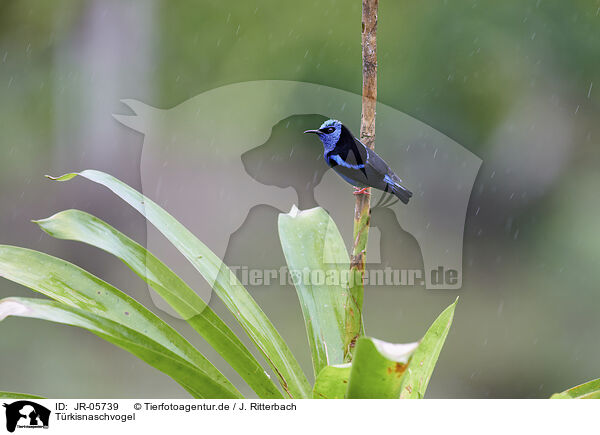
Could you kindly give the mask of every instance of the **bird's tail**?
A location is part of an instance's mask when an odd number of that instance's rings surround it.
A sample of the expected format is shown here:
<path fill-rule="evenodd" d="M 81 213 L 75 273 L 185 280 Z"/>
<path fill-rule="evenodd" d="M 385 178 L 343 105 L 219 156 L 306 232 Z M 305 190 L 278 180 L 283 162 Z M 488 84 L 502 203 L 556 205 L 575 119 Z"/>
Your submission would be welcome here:
<path fill-rule="evenodd" d="M 395 185 L 390 185 L 392 193 L 397 197 L 405 204 L 409 203 L 409 199 L 413 196 L 413 193 L 399 184 L 393 184 Z"/>

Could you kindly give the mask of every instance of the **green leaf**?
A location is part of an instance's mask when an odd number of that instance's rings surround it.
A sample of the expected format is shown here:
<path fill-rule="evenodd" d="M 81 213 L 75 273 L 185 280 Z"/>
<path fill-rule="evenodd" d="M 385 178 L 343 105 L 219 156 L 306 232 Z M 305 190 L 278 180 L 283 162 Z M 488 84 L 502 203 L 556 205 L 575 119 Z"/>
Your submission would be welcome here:
<path fill-rule="evenodd" d="M 316 378 L 315 384 L 313 390 L 313 399 L 344 399 L 348 388 L 348 382 L 351 370 L 351 363 L 350 363 L 333 366 L 328 366 L 322 369 Z"/>
<path fill-rule="evenodd" d="M 403 380 L 400 398 L 423 398 L 438 358 L 451 326 L 458 297 L 455 302 L 445 309 L 433 323 L 419 344 L 417 349 L 411 359 L 406 375 Z"/>
<path fill-rule="evenodd" d="M 393 344 L 369 337 L 362 337 L 358 339 L 354 353 L 346 397 L 351 399 L 355 398 L 366 399 L 395 399 L 399 397 L 401 387 L 410 356 L 417 347 L 419 343 L 399 344 Z"/>
<path fill-rule="evenodd" d="M 144 334 L 116 322 L 84 310 L 53 301 L 41 299 L 21 298 L 7 298 L 0 300 L 0 321 L 9 316 L 13 316 L 35 318 L 84 328 L 135 355 L 150 365 L 165 373 L 179 383 L 196 398 L 236 398 L 240 397 L 217 380 L 165 346 L 152 339 L 149 335 Z"/>
<path fill-rule="evenodd" d="M 56 238 L 83 242 L 107 251 L 120 259 L 145 281 L 179 313 L 240 375 L 261 398 L 283 398 L 282 394 L 268 376 L 259 363 L 234 333 L 190 287 L 163 263 L 143 247 L 103 221 L 87 213 L 77 210 L 65 210 L 46 219 L 35 221 L 45 232 Z"/>
<path fill-rule="evenodd" d="M 146 217 L 188 260 L 204 277 L 260 350 L 277 375 L 285 391 L 290 397 L 305 398 L 311 396 L 311 387 L 290 349 L 268 318 L 248 292 L 241 284 L 233 272 L 205 245 L 187 229 L 167 212 L 145 196 L 110 175 L 94 170 L 87 170 L 80 173 L 70 173 L 54 179 L 61 181 L 69 180 L 78 175 L 100 184 L 104 185 Z"/>
<path fill-rule="evenodd" d="M 27 394 L 22 393 L 8 392 L 4 391 L 0 391 L 0 399 L 45 399 L 45 397 Z"/>
<path fill-rule="evenodd" d="M 0 245 L 0 276 L 25 286 L 69 306 L 78 308 L 118 323 L 147 336 L 198 368 L 214 379 L 235 397 L 241 396 L 235 387 L 196 349 L 176 331 L 162 320 L 126 294 L 84 270 L 68 262 L 46 254 L 19 247 Z"/>
<path fill-rule="evenodd" d="M 342 238 L 337 227 L 326 211 L 319 207 L 304 211 L 300 211 L 294 206 L 289 214 L 279 214 L 278 224 L 280 240 L 290 273 L 295 285 L 303 314 L 312 356 L 315 378 L 324 367 L 343 363 L 346 346 L 345 339 L 345 313 L 347 304 L 351 310 L 356 308 L 350 301 L 348 289 L 349 277 L 349 257 Z"/>
<path fill-rule="evenodd" d="M 571 388 L 563 392 L 552 395 L 550 399 L 600 399 L 600 378 Z"/>

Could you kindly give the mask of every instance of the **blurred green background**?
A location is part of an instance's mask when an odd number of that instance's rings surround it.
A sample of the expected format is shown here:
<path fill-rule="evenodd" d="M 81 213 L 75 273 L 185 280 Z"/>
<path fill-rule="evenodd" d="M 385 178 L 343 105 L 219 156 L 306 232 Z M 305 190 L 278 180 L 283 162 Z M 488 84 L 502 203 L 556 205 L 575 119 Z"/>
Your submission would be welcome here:
<path fill-rule="evenodd" d="M 552 393 L 600 376 L 600 286 L 597 280 L 600 263 L 600 146 L 600 0 L 413 1 L 380 0 L 378 36 L 379 100 L 434 127 L 484 159 L 473 190 L 465 227 L 463 288 L 459 291 L 428 291 L 421 288 L 367 288 L 365 321 L 369 335 L 396 342 L 414 341 L 457 295 L 461 295 L 453 327 L 430 385 L 428 397 L 449 398 L 547 397 Z M 143 219 L 104 190 L 82 182 L 53 185 L 42 176 L 89 168 L 106 171 L 139 189 L 142 136 L 117 123 L 110 115 L 125 112 L 119 99 L 135 98 L 157 107 L 170 108 L 206 90 L 241 81 L 271 79 L 307 81 L 361 93 L 360 0 L 288 2 L 65 0 L 0 0 L 0 243 L 25 246 L 65 258 L 104 278 L 153 309 L 147 288 L 116 259 L 82 245 L 50 239 L 29 221 L 70 207 L 92 212 L 143 243 L 146 229 Z M 187 397 L 184 391 L 165 376 L 87 332 L 33 320 L 10 318 L 0 324 L 0 390 L 20 391 L 56 397 Z M 273 289 L 251 289 L 308 371 L 311 365 L 294 288 L 284 287 L 273 297 Z M 236 382 L 240 379 L 178 319 L 167 318 Z M 1 280 L 0 295 L 33 296 L 32 291 Z M 216 311 L 224 312 L 213 297 Z"/>

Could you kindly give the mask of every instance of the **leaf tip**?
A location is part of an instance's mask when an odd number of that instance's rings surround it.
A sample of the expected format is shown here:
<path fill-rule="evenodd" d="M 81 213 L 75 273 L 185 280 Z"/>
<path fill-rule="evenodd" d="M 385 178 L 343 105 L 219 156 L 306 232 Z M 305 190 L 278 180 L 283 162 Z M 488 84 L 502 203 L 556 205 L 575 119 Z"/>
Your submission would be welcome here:
<path fill-rule="evenodd" d="M 0 300 L 0 321 L 4 320 L 7 317 L 12 315 L 15 316 L 21 316 L 25 315 L 31 310 L 23 304 L 16 300 L 9 298 L 5 298 L 7 299 Z"/>
<path fill-rule="evenodd" d="M 405 343 L 399 344 L 386 342 L 375 338 L 369 338 L 381 355 L 392 361 L 406 364 L 419 345 L 419 342 L 408 343 L 404 344 Z"/>
<path fill-rule="evenodd" d="M 45 218 L 35 219 L 31 219 L 30 222 L 34 223 L 43 228 L 44 226 L 45 223 L 46 225 L 49 221 L 50 223 L 54 217 L 60 213 L 56 213 L 55 215 Z"/>
<path fill-rule="evenodd" d="M 294 218 L 297 217 L 300 212 L 299 208 L 294 204 L 293 204 L 291 209 L 289 213 L 288 213 L 290 217 Z"/>
<path fill-rule="evenodd" d="M 53 176 L 46 174 L 45 177 L 53 181 L 67 181 L 73 178 L 79 174 L 77 173 L 68 173 L 60 176 Z"/>

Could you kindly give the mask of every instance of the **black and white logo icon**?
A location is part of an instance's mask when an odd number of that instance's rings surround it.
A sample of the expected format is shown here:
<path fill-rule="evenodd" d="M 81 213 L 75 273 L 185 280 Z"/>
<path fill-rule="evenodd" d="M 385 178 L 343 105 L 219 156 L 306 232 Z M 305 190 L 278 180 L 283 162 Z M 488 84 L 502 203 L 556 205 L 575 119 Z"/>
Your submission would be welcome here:
<path fill-rule="evenodd" d="M 16 428 L 48 428 L 51 411 L 43 406 L 31 401 L 21 400 L 8 404 L 4 404 L 6 416 L 6 428 L 10 433 L 14 432 Z"/>

